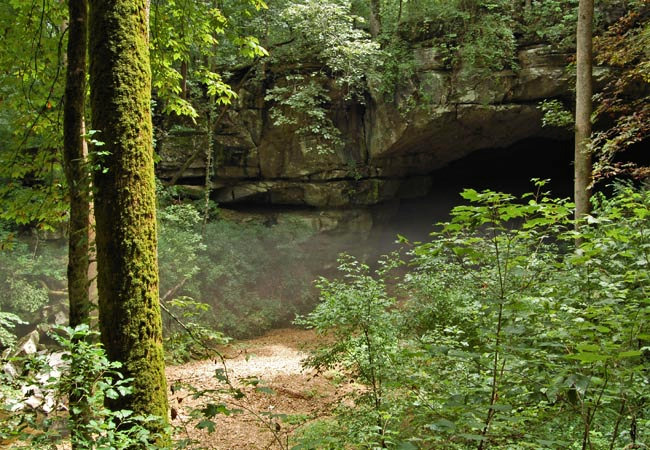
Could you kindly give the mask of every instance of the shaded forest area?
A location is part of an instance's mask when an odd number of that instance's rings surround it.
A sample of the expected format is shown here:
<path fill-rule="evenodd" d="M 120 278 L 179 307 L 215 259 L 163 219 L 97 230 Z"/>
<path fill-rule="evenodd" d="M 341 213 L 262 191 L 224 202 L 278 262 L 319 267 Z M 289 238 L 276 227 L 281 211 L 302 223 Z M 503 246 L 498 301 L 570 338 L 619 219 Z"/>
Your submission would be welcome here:
<path fill-rule="evenodd" d="M 650 117 L 650 5 L 647 0 L 525 0 L 245 0 L 100 0 L 36 1 L 8 0 L 0 12 L 0 344 L 0 444 L 15 448 L 211 448 L 221 420 L 240 415 L 270 433 L 273 448 L 290 449 L 524 449 L 630 449 L 648 447 L 650 387 L 650 191 L 648 184 Z M 299 414 L 259 407 L 262 396 L 310 399 L 319 394 L 268 385 L 262 374 L 240 376 L 229 369 L 230 340 L 254 337 L 286 325 L 314 330 L 316 341 L 302 364 L 324 384 L 346 393 L 322 411 Z M 165 377 L 165 365 L 182 365 L 172 373 L 189 373 L 195 360 L 214 361 L 210 383 L 199 385 Z M 192 411 L 180 413 L 181 392 L 192 396 Z"/>

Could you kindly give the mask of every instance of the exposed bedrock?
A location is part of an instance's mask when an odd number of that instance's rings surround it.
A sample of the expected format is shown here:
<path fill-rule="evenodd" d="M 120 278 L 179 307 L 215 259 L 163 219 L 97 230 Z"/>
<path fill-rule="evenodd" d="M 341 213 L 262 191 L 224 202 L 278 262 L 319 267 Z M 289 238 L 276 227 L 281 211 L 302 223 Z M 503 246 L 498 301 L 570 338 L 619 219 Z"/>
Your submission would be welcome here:
<path fill-rule="evenodd" d="M 292 207 L 293 215 L 302 216 L 309 225 L 318 230 L 365 231 L 387 210 L 386 206 L 394 200 L 424 196 L 432 185 L 431 172 L 481 149 L 504 148 L 529 137 L 570 139 L 565 131 L 543 128 L 538 103 L 543 99 L 565 97 L 569 94 L 569 81 L 565 73 L 567 55 L 554 53 L 549 46 L 537 45 L 519 50 L 519 70 L 493 73 L 479 78 L 445 70 L 434 48 L 423 46 L 414 49 L 416 71 L 409 83 L 389 99 L 370 86 L 365 102 L 346 100 L 329 79 L 322 80 L 332 100 L 328 110 L 329 117 L 341 133 L 343 144 L 337 151 L 322 154 L 312 149 L 312 142 L 285 126 L 275 126 L 269 115 L 270 103 L 264 100 L 269 88 L 283 79 L 276 74 L 275 81 L 248 82 L 237 100 L 214 130 L 214 174 L 212 178 L 212 198 L 222 205 L 248 203 Z M 170 180 L 196 152 L 193 162 L 180 174 L 177 184 L 198 186 L 204 183 L 209 134 L 203 130 L 172 130 L 158 140 L 162 159 L 158 166 L 159 177 Z"/>

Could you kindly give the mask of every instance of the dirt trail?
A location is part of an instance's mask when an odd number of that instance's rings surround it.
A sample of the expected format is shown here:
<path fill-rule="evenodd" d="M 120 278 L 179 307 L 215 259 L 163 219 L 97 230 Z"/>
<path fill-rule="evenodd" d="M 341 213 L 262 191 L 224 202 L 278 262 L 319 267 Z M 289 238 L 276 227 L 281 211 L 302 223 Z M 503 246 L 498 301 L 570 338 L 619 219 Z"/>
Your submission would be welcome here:
<path fill-rule="evenodd" d="M 316 342 L 316 335 L 312 331 L 293 329 L 282 329 L 273 331 L 259 338 L 230 345 L 222 349 L 226 359 L 226 365 L 230 381 L 245 394 L 244 398 L 237 400 L 227 395 L 215 395 L 211 401 L 206 397 L 194 399 L 190 389 L 174 389 L 170 394 L 170 404 L 172 408 L 172 425 L 182 427 L 185 431 L 176 434 L 179 439 L 189 437 L 199 442 L 191 448 L 228 449 L 272 449 L 285 448 L 289 435 L 299 426 L 307 421 L 327 415 L 333 406 L 340 401 L 343 392 L 337 389 L 332 382 L 312 371 L 303 371 L 302 362 Z M 217 389 L 225 387 L 215 376 L 215 370 L 224 368 L 220 361 L 208 360 L 188 363 L 180 366 L 167 367 L 167 376 L 169 387 L 181 382 L 202 389 Z M 245 412 L 227 416 L 219 413 L 215 418 L 216 430 L 213 434 L 195 427 L 198 421 L 190 416 L 191 409 L 204 406 L 208 403 L 225 404 L 232 409 L 241 409 Z M 256 387 L 246 384 L 245 380 L 252 377 L 262 380 Z M 275 415 L 288 415 L 284 419 Z"/>

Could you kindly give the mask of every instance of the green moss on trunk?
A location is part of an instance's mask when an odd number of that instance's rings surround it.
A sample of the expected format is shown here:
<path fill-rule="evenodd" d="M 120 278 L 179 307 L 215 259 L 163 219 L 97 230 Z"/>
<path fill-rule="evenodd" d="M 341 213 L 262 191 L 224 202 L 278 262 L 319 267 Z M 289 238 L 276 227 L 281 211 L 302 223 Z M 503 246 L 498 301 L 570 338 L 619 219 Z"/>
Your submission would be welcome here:
<path fill-rule="evenodd" d="M 87 0 L 68 0 L 69 17 L 64 115 L 64 165 L 68 188 L 70 211 L 68 265 L 67 270 L 70 326 L 74 327 L 89 321 L 91 306 L 89 291 L 90 212 L 89 178 L 86 164 L 87 150 L 83 135 L 85 131 L 84 122 L 86 86 L 87 10 Z M 71 443 L 73 448 L 81 448 L 79 442 L 89 441 L 90 437 L 83 426 L 91 415 L 88 399 L 72 389 L 69 395 L 70 413 L 74 425 L 71 431 Z M 77 369 L 73 364 L 72 371 Z"/>
<path fill-rule="evenodd" d="M 70 326 L 74 327 L 89 320 L 90 309 L 88 267 L 89 269 L 89 238 L 90 228 L 89 183 L 86 164 L 86 146 L 84 140 L 84 119 L 86 86 L 87 10 L 87 0 L 69 0 L 69 18 L 66 80 L 64 114 L 64 167 L 69 191 L 70 213 L 69 229 L 68 278 L 68 290 L 70 310 Z"/>
<path fill-rule="evenodd" d="M 155 192 L 150 104 L 151 80 L 148 41 L 148 2 L 144 0 L 92 0 L 91 4 L 90 25 L 90 74 L 93 129 L 99 130 L 98 138 L 106 144 L 97 149 L 107 153 L 96 160 L 101 166 L 95 173 L 95 204 L 100 332 L 109 357 L 123 362 L 125 375 L 134 378 L 134 393 L 111 404 L 111 408 L 126 408 L 141 414 L 154 414 L 164 419 L 151 430 L 159 433 L 167 419 L 167 400 L 158 291 L 157 245 L 155 207 Z"/>

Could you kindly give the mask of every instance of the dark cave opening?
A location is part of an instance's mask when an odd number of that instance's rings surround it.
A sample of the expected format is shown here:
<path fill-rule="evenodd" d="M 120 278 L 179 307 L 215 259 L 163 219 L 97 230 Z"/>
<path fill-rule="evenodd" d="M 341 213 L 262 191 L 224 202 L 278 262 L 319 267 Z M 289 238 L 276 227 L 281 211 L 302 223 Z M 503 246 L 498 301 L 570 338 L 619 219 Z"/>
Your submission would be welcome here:
<path fill-rule="evenodd" d="M 435 224 L 448 219 L 450 210 L 463 201 L 459 193 L 466 188 L 480 190 L 488 189 L 520 195 L 534 190 L 531 178 L 550 179 L 545 190 L 555 197 L 571 197 L 573 186 L 573 142 L 536 138 L 529 138 L 506 148 L 486 149 L 477 151 L 466 157 L 453 162 L 447 166 L 431 173 L 432 186 L 428 195 L 416 199 L 401 200 L 396 212 L 391 218 L 376 222 L 374 233 L 383 240 L 394 239 L 398 233 L 412 240 L 420 241 L 425 240 Z"/>

